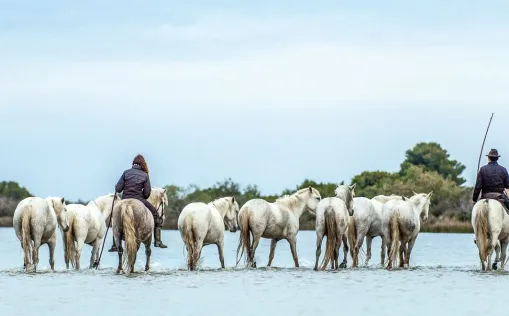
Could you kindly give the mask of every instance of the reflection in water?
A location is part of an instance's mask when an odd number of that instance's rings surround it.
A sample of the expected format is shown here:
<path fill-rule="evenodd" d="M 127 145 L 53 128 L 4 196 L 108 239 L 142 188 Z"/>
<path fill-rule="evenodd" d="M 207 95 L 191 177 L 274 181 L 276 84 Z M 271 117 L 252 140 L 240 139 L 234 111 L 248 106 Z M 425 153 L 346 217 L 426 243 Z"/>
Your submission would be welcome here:
<path fill-rule="evenodd" d="M 373 241 L 373 257 L 370 266 L 331 272 L 314 272 L 315 232 L 300 232 L 298 238 L 298 251 L 301 268 L 294 269 L 288 243 L 278 242 L 273 268 L 266 268 L 270 240 L 261 240 L 257 255 L 258 269 L 245 269 L 242 262 L 235 268 L 238 234 L 225 233 L 225 270 L 220 269 L 216 246 L 205 246 L 198 271 L 190 272 L 186 270 L 185 255 L 178 231 L 165 231 L 163 240 L 168 241 L 168 249 L 153 248 L 151 271 L 143 273 L 144 259 L 143 245 L 137 257 L 136 274 L 115 276 L 117 254 L 104 251 L 100 269 L 96 270 L 69 271 L 64 268 L 62 245 L 57 244 L 55 273 L 49 270 L 47 246 L 41 247 L 41 261 L 37 274 L 25 274 L 22 270 L 22 252 L 12 229 L 0 229 L 0 250 L 2 254 L 0 262 L 0 315 L 141 315 L 221 315 L 227 313 L 232 315 L 315 315 L 326 313 L 360 315 L 391 315 L 403 313 L 410 315 L 480 315 L 489 306 L 489 315 L 507 315 L 503 296 L 507 288 L 507 272 L 480 273 L 477 251 L 470 235 L 440 234 L 422 234 L 418 237 L 410 269 L 389 271 L 380 268 L 377 259 L 380 247 L 379 238 Z M 88 263 L 91 248 L 85 245 L 82 257 L 82 267 Z M 111 244 L 108 240 L 105 250 Z"/>

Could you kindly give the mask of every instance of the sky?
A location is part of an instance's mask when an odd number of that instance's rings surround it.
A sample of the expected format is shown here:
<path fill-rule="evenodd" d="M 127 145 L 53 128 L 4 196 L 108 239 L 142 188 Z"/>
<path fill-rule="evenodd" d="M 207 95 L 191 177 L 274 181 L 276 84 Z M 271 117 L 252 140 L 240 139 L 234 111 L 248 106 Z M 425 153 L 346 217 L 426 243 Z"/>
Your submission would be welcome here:
<path fill-rule="evenodd" d="M 0 5 L 0 125 L 2 144 L 0 159 L 0 180 L 17 181 L 37 196 L 62 196 L 70 200 L 94 198 L 113 191 L 116 182 L 136 154 L 143 153 L 149 165 L 153 186 L 197 184 L 203 188 L 229 177 L 243 185 L 257 184 L 264 194 L 275 194 L 309 179 L 331 182 L 350 181 L 353 176 L 365 170 L 397 171 L 405 156 L 405 151 L 421 141 L 437 141 L 455 158 L 468 167 L 463 174 L 469 185 L 473 184 L 483 137 L 491 112 L 495 113 L 483 154 L 496 147 L 502 155 L 500 162 L 509 166 L 508 123 L 509 117 L 509 2 L 505 1 L 313 1 L 137 1 L 91 1 L 76 3 L 61 0 L 40 2 L 1 0 Z"/>

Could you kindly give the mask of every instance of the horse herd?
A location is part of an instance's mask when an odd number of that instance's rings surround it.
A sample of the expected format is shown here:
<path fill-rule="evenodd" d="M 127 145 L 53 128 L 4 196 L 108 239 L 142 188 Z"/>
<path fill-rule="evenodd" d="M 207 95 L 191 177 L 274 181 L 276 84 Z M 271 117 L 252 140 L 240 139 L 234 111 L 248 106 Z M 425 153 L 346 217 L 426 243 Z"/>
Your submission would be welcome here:
<path fill-rule="evenodd" d="M 371 258 L 371 244 L 374 237 L 382 237 L 380 263 L 388 269 L 408 267 L 412 251 L 422 223 L 427 220 L 432 193 L 415 193 L 409 198 L 397 195 L 380 195 L 373 198 L 355 197 L 355 185 L 337 185 L 334 197 L 322 198 L 318 190 L 312 187 L 301 189 L 290 195 L 285 195 L 272 202 L 257 198 L 249 200 L 240 209 L 235 197 L 223 197 L 209 203 L 193 202 L 184 207 L 178 218 L 178 229 L 187 251 L 187 265 L 189 270 L 195 270 L 203 247 L 213 244 L 217 245 L 221 267 L 225 268 L 223 251 L 225 224 L 232 233 L 240 230 L 236 261 L 238 265 L 244 254 L 247 267 L 256 267 L 255 254 L 261 238 L 271 239 L 270 252 L 267 265 L 271 266 L 278 241 L 288 240 L 295 267 L 299 267 L 296 243 L 300 216 L 306 211 L 316 216 L 316 258 L 314 270 L 325 270 L 330 265 L 332 269 L 346 268 L 349 252 L 352 259 L 352 267 L 359 266 L 359 253 L 365 238 L 367 246 L 365 265 Z M 86 205 L 76 204 L 66 205 L 64 198 L 50 197 L 46 198 L 32 197 L 25 199 L 18 204 L 14 214 L 13 225 L 24 252 L 24 266 L 26 271 L 35 271 L 38 261 L 40 245 L 47 244 L 49 248 L 51 269 L 54 270 L 54 252 L 56 244 L 56 227 L 60 228 L 63 238 L 64 258 L 67 268 L 72 267 L 79 270 L 81 253 L 84 243 L 92 246 L 89 268 L 97 267 L 100 259 L 100 249 L 110 222 L 115 242 L 118 247 L 118 264 L 117 273 L 134 272 L 134 265 L 141 243 L 145 245 L 146 262 L 145 271 L 149 270 L 154 219 L 151 213 L 140 201 L 133 199 L 121 199 L 114 193 L 97 198 Z M 487 223 L 496 221 L 488 217 L 486 200 L 480 200 L 473 210 L 472 219 L 483 270 L 487 260 L 490 269 L 490 257 L 494 248 L 498 253 L 493 267 L 495 268 L 501 249 L 504 260 L 508 236 L 492 231 Z M 169 204 L 165 189 L 153 187 L 148 201 L 156 207 L 164 222 L 164 207 Z M 320 264 L 323 237 L 327 237 L 324 256 Z M 343 244 L 343 260 L 339 264 L 339 252 Z M 492 238 L 495 234 L 500 235 L 501 242 Z"/>

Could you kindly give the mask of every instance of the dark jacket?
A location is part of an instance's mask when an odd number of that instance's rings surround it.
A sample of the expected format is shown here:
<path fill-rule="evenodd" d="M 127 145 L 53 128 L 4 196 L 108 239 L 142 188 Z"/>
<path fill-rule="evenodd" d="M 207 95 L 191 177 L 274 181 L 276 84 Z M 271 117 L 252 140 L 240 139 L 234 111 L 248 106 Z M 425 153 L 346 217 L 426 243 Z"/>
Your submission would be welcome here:
<path fill-rule="evenodd" d="M 151 190 L 151 186 L 149 177 L 147 173 L 143 171 L 141 167 L 134 164 L 132 168 L 127 170 L 123 173 L 115 187 L 116 192 L 119 193 L 123 191 L 122 199 L 133 198 L 142 200 L 146 199 L 150 196 Z"/>
<path fill-rule="evenodd" d="M 504 193 L 504 189 L 509 187 L 509 176 L 507 171 L 504 167 L 499 165 L 497 162 L 493 161 L 482 167 L 478 173 L 475 187 L 473 195 L 473 201 L 477 201 L 481 192 L 484 194 L 489 193 Z"/>

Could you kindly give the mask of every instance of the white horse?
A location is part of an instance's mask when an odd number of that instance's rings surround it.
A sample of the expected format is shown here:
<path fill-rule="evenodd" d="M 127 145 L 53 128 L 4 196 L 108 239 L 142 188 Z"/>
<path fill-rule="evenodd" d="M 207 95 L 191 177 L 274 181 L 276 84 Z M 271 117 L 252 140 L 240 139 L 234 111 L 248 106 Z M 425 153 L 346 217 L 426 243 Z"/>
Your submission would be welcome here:
<path fill-rule="evenodd" d="M 67 205 L 69 229 L 66 233 L 63 233 L 64 245 L 64 257 L 67 269 L 69 266 L 69 261 L 76 270 L 80 270 L 80 260 L 82 249 L 85 243 L 93 247 L 92 251 L 89 268 L 95 267 L 99 256 L 99 250 L 105 234 L 106 228 L 105 219 L 98 206 L 93 200 L 86 205 L 76 204 Z"/>
<path fill-rule="evenodd" d="M 241 233 L 239 240 L 239 245 L 237 251 L 237 265 L 245 250 L 247 256 L 248 266 L 256 267 L 255 254 L 257 248 L 261 237 L 271 239 L 270 251 L 268 265 L 270 267 L 274 256 L 276 245 L 279 240 L 286 239 L 289 243 L 294 261 L 295 267 L 299 267 L 298 258 L 296 248 L 296 240 L 299 227 L 299 220 L 305 209 L 315 210 L 321 197 L 319 191 L 311 187 L 302 189 L 289 196 L 284 196 L 271 203 L 261 199 L 253 199 L 246 202 L 239 211 L 238 217 Z M 251 234 L 253 235 L 253 243 L 250 242 Z M 242 251 L 239 259 L 239 252 L 242 247 Z"/>
<path fill-rule="evenodd" d="M 116 195 L 116 201 L 120 201 L 120 197 L 116 194 L 111 193 L 106 195 L 100 196 L 93 200 L 94 204 L 98 207 L 105 221 L 106 225 L 111 227 L 110 218 L 112 210 L 113 205 L 113 201 Z"/>
<path fill-rule="evenodd" d="M 164 208 L 168 206 L 168 198 L 166 194 L 166 189 L 158 187 L 152 187 L 150 195 L 147 200 L 156 208 L 159 216 L 164 224 L 165 218 Z M 98 205 L 98 206 L 105 219 L 106 226 L 112 227 L 111 220 L 112 205 L 114 197 L 114 194 L 110 194 L 102 196 L 93 201 Z M 118 203 L 121 199 L 116 192 L 116 199 L 115 203 Z M 113 243 L 112 250 L 116 245 L 115 238 L 113 236 Z"/>
<path fill-rule="evenodd" d="M 221 267 L 225 269 L 223 252 L 224 246 L 224 239 L 225 221 L 231 233 L 237 232 L 237 215 L 239 211 L 239 207 L 235 197 L 223 197 L 207 204 L 200 202 L 194 202 L 185 206 L 179 216 L 178 221 L 178 228 L 182 239 L 186 246 L 188 257 L 188 268 L 195 271 L 203 246 L 213 244 L 217 245 Z"/>
<path fill-rule="evenodd" d="M 388 247 L 389 255 L 387 269 L 393 269 L 396 260 L 396 256 L 399 252 L 400 267 L 408 267 L 412 250 L 419 232 L 420 232 L 420 218 L 425 222 L 428 218 L 428 214 L 432 192 L 428 194 L 414 192 L 414 196 L 410 198 L 403 197 L 403 200 L 390 200 L 383 206 L 382 221 L 382 226 L 384 231 L 383 236 L 383 241 Z"/>
<path fill-rule="evenodd" d="M 496 265 L 498 261 L 500 252 L 501 252 L 500 260 L 502 270 L 504 269 L 506 257 L 507 248 L 509 241 L 509 217 L 501 203 L 493 199 L 481 199 L 473 207 L 471 219 L 474 232 L 476 239 L 476 243 L 479 250 L 479 255 L 482 270 L 490 270 L 490 268 L 497 269 Z M 498 253 L 492 267 L 491 265 L 491 256 L 495 248 Z"/>
<path fill-rule="evenodd" d="M 13 218 L 13 224 L 17 238 L 20 240 L 22 249 L 24 250 L 24 266 L 27 271 L 35 271 L 39 260 L 39 249 L 41 245 L 47 244 L 49 248 L 50 266 L 54 271 L 54 252 L 56 244 L 56 228 L 58 224 L 65 233 L 68 229 L 67 211 L 64 198 L 54 197 L 49 197 L 45 199 L 38 197 L 29 197 L 21 201 L 16 208 Z"/>
<path fill-rule="evenodd" d="M 396 199 L 400 200 L 404 199 L 400 196 L 393 195 L 389 196 L 379 195 L 370 199 L 363 197 L 358 197 L 354 198 L 354 205 L 355 213 L 349 218 L 348 239 L 350 246 L 350 251 L 353 261 L 352 267 L 358 267 L 358 256 L 365 237 L 366 239 L 367 251 L 365 265 L 368 265 L 372 255 L 371 248 L 373 238 L 379 236 L 383 236 L 382 223 L 382 209 L 384 204 L 390 200 Z M 381 254 L 381 264 L 383 265 L 385 261 L 385 252 L 386 246 L 382 241 Z"/>
<path fill-rule="evenodd" d="M 340 266 L 338 261 L 339 253 L 339 249 L 348 229 L 348 217 L 354 214 L 353 200 L 355 184 L 352 186 L 341 185 L 336 188 L 336 195 L 343 197 L 345 200 L 339 197 L 330 197 L 322 199 L 318 204 L 316 210 L 316 258 L 314 270 L 317 271 L 319 258 L 321 254 L 321 246 L 324 236 L 327 236 L 326 249 L 321 268 L 323 271 L 327 267 L 328 263 L 332 261 L 332 268 L 335 269 L 346 267 L 346 262 L 347 250 L 342 264 Z M 345 241 L 344 249 L 349 249 Z"/>

